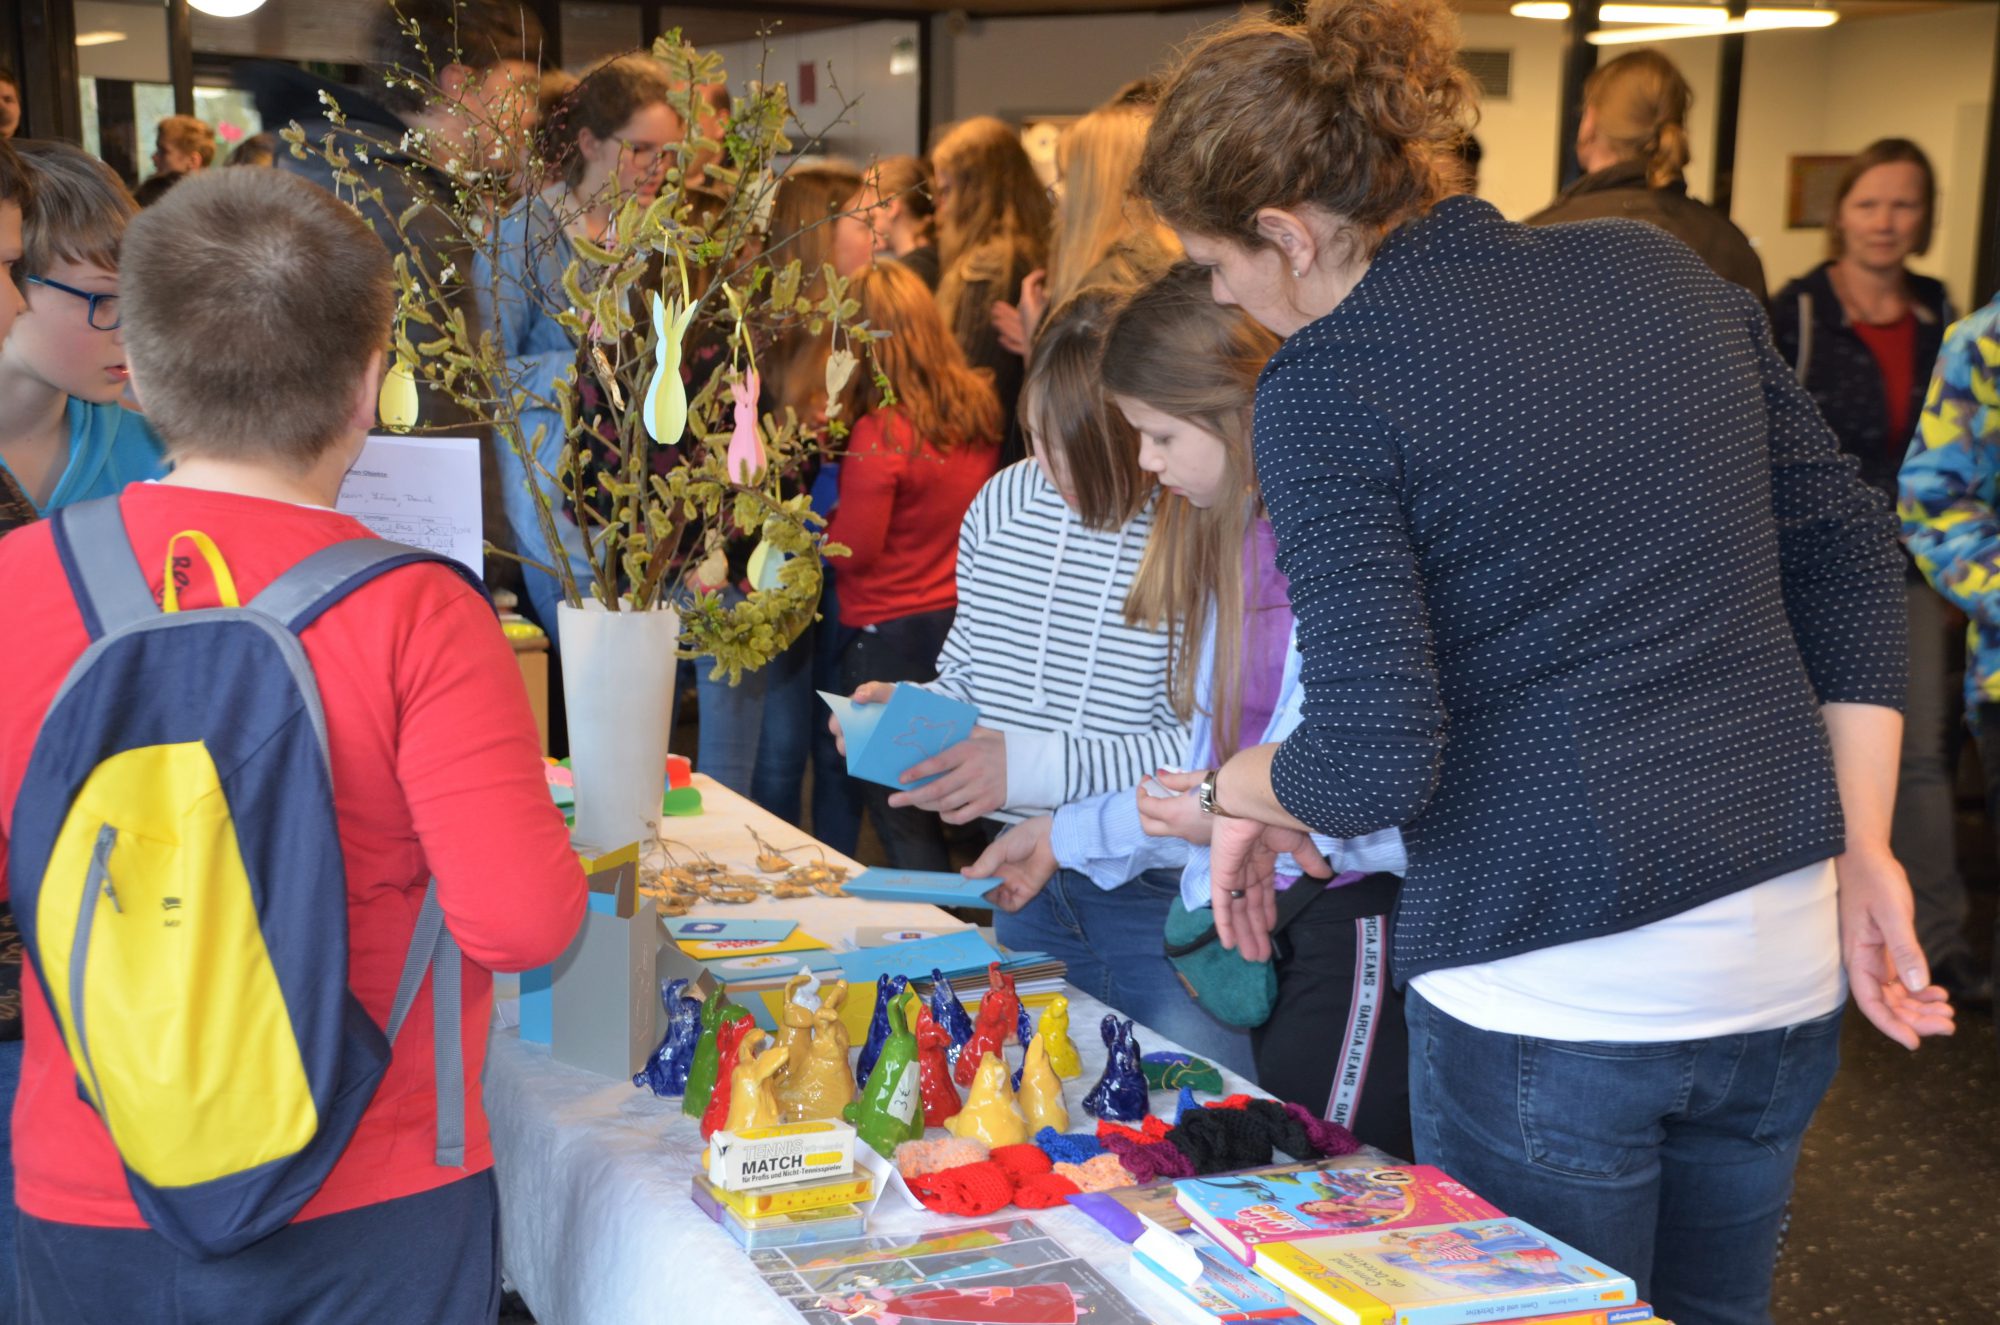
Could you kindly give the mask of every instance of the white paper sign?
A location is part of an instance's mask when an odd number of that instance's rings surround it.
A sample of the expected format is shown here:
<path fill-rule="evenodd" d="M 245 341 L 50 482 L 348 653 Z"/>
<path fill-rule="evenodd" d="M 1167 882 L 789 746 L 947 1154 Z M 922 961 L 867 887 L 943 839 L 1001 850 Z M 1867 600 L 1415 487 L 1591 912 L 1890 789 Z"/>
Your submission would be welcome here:
<path fill-rule="evenodd" d="M 383 538 L 452 557 L 478 574 L 483 570 L 483 534 L 480 463 L 477 439 L 421 436 L 369 436 L 361 454 L 344 479 L 335 509 L 356 519 Z"/>

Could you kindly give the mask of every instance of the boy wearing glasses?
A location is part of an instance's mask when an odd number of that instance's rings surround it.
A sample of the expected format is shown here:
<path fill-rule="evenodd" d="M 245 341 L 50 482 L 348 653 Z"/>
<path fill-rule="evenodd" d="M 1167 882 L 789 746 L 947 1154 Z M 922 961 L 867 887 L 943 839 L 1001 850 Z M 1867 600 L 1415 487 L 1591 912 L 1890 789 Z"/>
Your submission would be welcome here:
<path fill-rule="evenodd" d="M 0 469 L 38 516 L 82 500 L 117 492 L 129 483 L 159 476 L 163 471 L 161 443 L 141 417 L 120 405 L 128 381 L 118 296 L 118 248 L 135 206 L 115 174 L 99 161 L 67 143 L 34 142 L 17 147 L 36 200 L 24 218 L 19 275 L 27 303 L 0 346 Z"/>

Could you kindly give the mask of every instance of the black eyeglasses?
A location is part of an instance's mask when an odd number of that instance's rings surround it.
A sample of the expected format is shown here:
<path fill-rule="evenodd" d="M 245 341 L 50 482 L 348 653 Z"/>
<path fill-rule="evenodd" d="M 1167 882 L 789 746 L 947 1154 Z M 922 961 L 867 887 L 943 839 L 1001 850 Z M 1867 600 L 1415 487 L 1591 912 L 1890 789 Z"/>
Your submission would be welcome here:
<path fill-rule="evenodd" d="M 39 276 L 28 276 L 27 281 L 83 299 L 87 302 L 87 322 L 94 329 L 108 331 L 119 329 L 123 316 L 119 309 L 119 295 L 115 293 L 96 293 L 83 290 Z"/>

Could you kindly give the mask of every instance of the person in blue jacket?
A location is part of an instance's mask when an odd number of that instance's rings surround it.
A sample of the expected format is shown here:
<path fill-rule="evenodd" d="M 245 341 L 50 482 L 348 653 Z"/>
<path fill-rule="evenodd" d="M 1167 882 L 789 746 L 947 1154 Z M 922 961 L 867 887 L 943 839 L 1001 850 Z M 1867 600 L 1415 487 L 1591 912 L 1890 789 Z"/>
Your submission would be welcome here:
<path fill-rule="evenodd" d="M 579 592 L 587 596 L 592 579 L 582 537 L 555 478 L 565 440 L 555 392 L 556 382 L 573 374 L 579 346 L 556 318 L 569 304 L 562 279 L 574 255 L 571 237 L 609 243 L 612 221 L 625 200 L 652 201 L 684 131 L 668 100 L 672 89 L 655 61 L 631 55 L 608 61 L 589 72 L 553 113 L 549 139 L 559 145 L 552 164 L 561 177 L 546 190 L 525 199 L 498 221 L 496 260 L 483 250 L 475 259 L 474 284 L 486 322 L 495 330 L 513 373 L 523 454 L 504 441 L 497 447 L 504 506 L 521 557 L 553 568 L 558 557 L 567 558 Z M 536 618 L 553 639 L 557 637 L 556 606 L 562 597 L 557 577 L 532 565 L 524 566 L 525 587 Z M 552 546 L 530 484 L 545 493 L 552 510 L 557 546 Z"/>
<path fill-rule="evenodd" d="M 118 246 L 135 206 L 113 171 L 80 149 L 56 142 L 22 143 L 18 149 L 36 199 L 23 226 L 23 258 L 17 270 L 26 297 L 25 307 L 0 347 L 0 477 L 37 517 L 76 502 L 117 492 L 127 484 L 163 474 L 162 446 L 139 414 L 122 405 L 129 382 L 118 307 Z"/>

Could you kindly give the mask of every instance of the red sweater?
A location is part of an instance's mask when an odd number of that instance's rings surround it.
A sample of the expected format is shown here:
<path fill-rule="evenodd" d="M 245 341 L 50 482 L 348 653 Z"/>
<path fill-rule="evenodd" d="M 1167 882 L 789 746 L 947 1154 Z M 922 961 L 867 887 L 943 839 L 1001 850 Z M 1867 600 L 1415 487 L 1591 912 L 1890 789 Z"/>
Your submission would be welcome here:
<path fill-rule="evenodd" d="M 385 1024 L 427 880 L 435 872 L 449 927 L 462 947 L 467 1164 L 463 1170 L 436 1167 L 430 983 L 427 979 L 399 1037 L 388 1072 L 342 1158 L 300 1218 L 313 1218 L 425 1191 L 490 1167 L 492 1160 L 480 1090 L 492 1004 L 492 971 L 538 967 L 561 953 L 580 922 L 586 890 L 562 820 L 546 790 L 535 729 L 512 653 L 479 595 L 442 567 L 401 568 L 356 591 L 301 635 L 323 697 L 349 899 L 350 988 L 378 1024 Z M 79 1225 L 141 1227 L 119 1160 L 96 1113 L 78 1097 L 75 1073 L 36 979 L 22 981 L 25 1053 L 13 1124 L 18 1206 L 34 1217 Z M 0 834 L 11 820 L 38 725 L 88 639 L 44 523 L 0 539 L 9 684 L 0 689 Z M 347 516 L 275 501 L 158 485 L 134 485 L 122 498 L 128 530 L 157 595 L 167 539 L 180 529 L 201 529 L 216 539 L 244 601 L 315 549 L 369 532 Z M 204 562 L 192 558 L 183 606 L 214 606 L 218 600 Z"/>
<path fill-rule="evenodd" d="M 976 493 L 995 472 L 999 451 L 992 445 L 967 445 L 942 454 L 927 439 L 919 440 L 897 409 L 869 413 L 854 427 L 839 473 L 840 502 L 829 525 L 828 538 L 850 548 L 850 557 L 834 560 L 842 624 L 856 628 L 956 606 L 956 554 L 962 520 Z"/>

